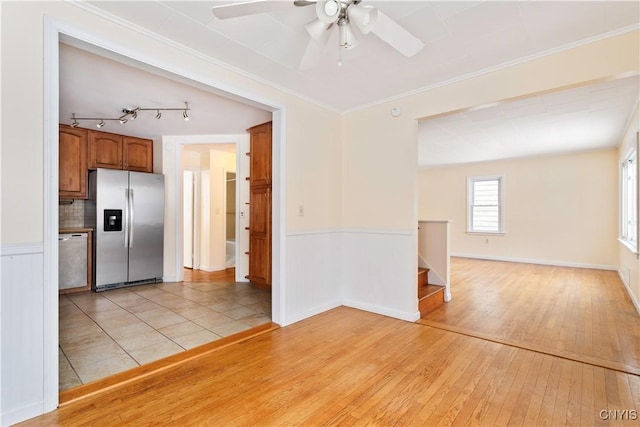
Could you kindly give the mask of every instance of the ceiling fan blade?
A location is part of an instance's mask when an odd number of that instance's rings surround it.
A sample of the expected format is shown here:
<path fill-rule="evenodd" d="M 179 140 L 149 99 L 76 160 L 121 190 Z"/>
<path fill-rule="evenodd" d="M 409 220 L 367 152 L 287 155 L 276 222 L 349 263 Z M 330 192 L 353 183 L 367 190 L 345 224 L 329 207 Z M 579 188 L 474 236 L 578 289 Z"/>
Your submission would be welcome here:
<path fill-rule="evenodd" d="M 308 44 L 303 57 L 299 66 L 299 70 L 306 70 L 312 68 L 321 58 L 324 54 L 330 38 L 331 32 L 331 28 L 326 30 L 323 35 L 319 38 L 311 38 Z"/>
<path fill-rule="evenodd" d="M 404 55 L 410 57 L 416 54 L 424 47 L 424 43 L 388 16 L 378 10 L 378 14 L 376 22 L 371 31 L 384 41 Z"/>
<path fill-rule="evenodd" d="M 260 0 L 252 0 L 250 1 L 246 1 L 218 6 L 214 6 L 212 9 L 213 15 L 220 19 L 226 19 L 249 15 L 257 14 L 289 9 L 294 6 L 294 2 L 288 1 Z"/>
<path fill-rule="evenodd" d="M 318 2 L 314 1 L 306 0 L 295 0 L 294 3 L 295 6 L 305 6 L 314 5 Z"/>

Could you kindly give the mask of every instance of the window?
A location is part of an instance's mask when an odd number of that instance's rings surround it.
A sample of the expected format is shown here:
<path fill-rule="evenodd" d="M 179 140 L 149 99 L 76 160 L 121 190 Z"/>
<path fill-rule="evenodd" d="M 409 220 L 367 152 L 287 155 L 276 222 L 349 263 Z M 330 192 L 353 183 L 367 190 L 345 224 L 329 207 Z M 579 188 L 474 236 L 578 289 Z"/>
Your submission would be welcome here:
<path fill-rule="evenodd" d="M 638 210 L 637 197 L 637 169 L 637 151 L 633 151 L 621 164 L 621 224 L 620 239 L 635 252 L 637 249 L 637 214 Z"/>
<path fill-rule="evenodd" d="M 468 206 L 467 213 L 468 224 L 467 225 L 467 231 L 471 233 L 504 233 L 504 176 L 484 176 L 482 177 L 469 177 L 467 181 Z"/>

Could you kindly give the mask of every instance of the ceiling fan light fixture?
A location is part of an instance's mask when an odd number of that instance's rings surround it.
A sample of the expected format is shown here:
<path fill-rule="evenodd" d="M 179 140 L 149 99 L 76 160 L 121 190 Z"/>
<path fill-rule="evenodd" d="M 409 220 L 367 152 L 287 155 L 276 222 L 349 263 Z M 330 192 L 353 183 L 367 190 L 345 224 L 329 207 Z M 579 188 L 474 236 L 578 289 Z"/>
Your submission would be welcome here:
<path fill-rule="evenodd" d="M 378 14 L 377 9 L 370 7 L 362 7 L 356 4 L 351 4 L 347 10 L 347 15 L 350 21 L 354 23 L 358 28 L 362 34 L 367 34 L 371 32 L 377 20 Z"/>
<path fill-rule="evenodd" d="M 330 0 L 326 1 L 318 1 L 316 4 L 316 12 L 318 19 L 326 24 L 330 24 L 335 22 L 339 18 L 342 7 L 340 1 L 336 0 Z"/>
<path fill-rule="evenodd" d="M 354 48 L 358 45 L 358 41 L 351 27 L 346 20 L 342 20 L 338 23 L 339 33 L 339 45 L 341 49 L 345 49 L 349 50 Z"/>

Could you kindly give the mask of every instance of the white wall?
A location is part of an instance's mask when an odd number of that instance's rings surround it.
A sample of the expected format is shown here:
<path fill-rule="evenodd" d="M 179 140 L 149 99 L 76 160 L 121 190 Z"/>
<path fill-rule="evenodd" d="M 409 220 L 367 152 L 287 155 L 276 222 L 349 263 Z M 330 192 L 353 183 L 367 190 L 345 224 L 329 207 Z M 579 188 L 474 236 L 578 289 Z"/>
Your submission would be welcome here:
<path fill-rule="evenodd" d="M 622 243 L 618 242 L 619 268 L 619 273 L 639 314 L 640 312 L 640 261 L 638 255 L 634 253 Z M 629 126 L 625 133 L 619 149 L 616 165 L 618 169 L 617 182 L 619 186 L 620 181 L 619 174 L 620 173 L 619 166 L 620 164 L 637 144 L 637 134 L 640 130 L 640 105 L 636 105 L 636 108 L 630 121 Z M 616 223 L 619 226 L 619 217 Z M 618 198 L 616 203 L 620 203 Z M 617 231 L 619 236 L 619 227 Z"/>
<path fill-rule="evenodd" d="M 611 149 L 554 156 L 506 160 L 433 168 L 419 171 L 419 219 L 451 219 L 451 249 L 453 255 L 531 262 L 613 269 L 617 269 L 617 149 Z M 467 234 L 467 176 L 504 175 L 505 205 L 505 235 Z"/>

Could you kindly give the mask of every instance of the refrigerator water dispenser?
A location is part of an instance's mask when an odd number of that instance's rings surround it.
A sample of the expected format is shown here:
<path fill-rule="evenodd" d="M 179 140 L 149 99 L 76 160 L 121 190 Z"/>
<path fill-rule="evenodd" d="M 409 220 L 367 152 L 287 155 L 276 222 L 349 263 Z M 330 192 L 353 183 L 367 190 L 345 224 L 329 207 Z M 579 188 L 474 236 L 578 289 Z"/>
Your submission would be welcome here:
<path fill-rule="evenodd" d="M 113 231 L 122 231 L 122 209 L 104 209 L 104 232 Z"/>

